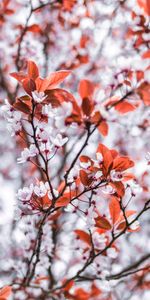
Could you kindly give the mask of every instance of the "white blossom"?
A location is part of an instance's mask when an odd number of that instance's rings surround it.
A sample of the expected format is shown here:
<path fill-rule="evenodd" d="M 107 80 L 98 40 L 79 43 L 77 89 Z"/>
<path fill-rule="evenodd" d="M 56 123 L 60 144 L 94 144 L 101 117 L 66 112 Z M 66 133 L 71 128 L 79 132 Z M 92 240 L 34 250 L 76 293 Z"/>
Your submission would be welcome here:
<path fill-rule="evenodd" d="M 35 90 L 36 91 L 32 92 L 32 96 L 35 102 L 39 103 L 43 102 L 46 98 L 47 97 L 44 92 L 39 92 Z"/>
<path fill-rule="evenodd" d="M 24 187 L 23 189 L 19 189 L 17 195 L 18 199 L 25 201 L 29 201 L 31 198 L 34 188 L 33 184 L 32 183 L 29 187 Z"/>
<path fill-rule="evenodd" d="M 108 248 L 106 252 L 107 252 L 107 256 L 114 259 L 118 256 L 118 254 L 115 248 L 113 247 L 109 248 Z"/>
<path fill-rule="evenodd" d="M 61 147 L 68 141 L 68 137 L 63 138 L 61 134 L 57 134 L 56 137 L 51 137 L 53 136 L 50 137 L 51 141 L 55 147 Z"/>
<path fill-rule="evenodd" d="M 47 187 L 43 182 L 39 182 L 39 184 L 35 186 L 34 187 L 34 192 L 38 197 L 42 197 L 45 196 L 48 190 L 47 191 Z"/>
<path fill-rule="evenodd" d="M 89 229 L 90 227 L 95 225 L 95 220 L 93 219 L 97 217 L 97 213 L 95 211 L 93 206 L 92 206 L 87 210 L 86 219 L 86 224 Z"/>
<path fill-rule="evenodd" d="M 93 241 L 95 248 L 102 249 L 106 246 L 106 242 L 107 240 L 105 234 L 101 234 L 97 232 L 94 232 L 93 235 Z"/>
<path fill-rule="evenodd" d="M 32 157 L 36 156 L 39 152 L 35 145 L 33 143 L 29 148 L 25 148 L 21 153 L 21 157 L 17 159 L 18 163 L 23 163 L 25 162 Z"/>

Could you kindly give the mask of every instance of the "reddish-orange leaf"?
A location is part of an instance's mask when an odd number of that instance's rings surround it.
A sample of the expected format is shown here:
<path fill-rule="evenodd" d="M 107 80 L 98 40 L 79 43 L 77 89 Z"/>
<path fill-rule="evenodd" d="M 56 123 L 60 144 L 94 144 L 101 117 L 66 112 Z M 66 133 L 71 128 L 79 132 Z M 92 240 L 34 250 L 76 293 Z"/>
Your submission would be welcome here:
<path fill-rule="evenodd" d="M 37 77 L 35 80 L 36 85 L 36 89 L 38 92 L 43 91 L 42 88 L 43 83 L 44 85 L 44 79 L 40 77 Z"/>
<path fill-rule="evenodd" d="M 55 207 L 61 207 L 66 206 L 70 203 L 70 199 L 67 197 L 63 196 L 59 198 L 56 202 Z"/>
<path fill-rule="evenodd" d="M 13 105 L 13 106 L 15 109 L 20 111 L 26 114 L 29 114 L 31 112 L 30 107 L 29 105 L 20 100 L 20 98 L 18 98 L 14 104 Z"/>
<path fill-rule="evenodd" d="M 101 121 L 100 125 L 98 127 L 99 132 L 104 136 L 107 136 L 108 134 L 108 123 L 107 125 L 106 121 Z"/>
<path fill-rule="evenodd" d="M 132 173 L 131 173 L 126 173 L 123 178 L 124 183 L 126 181 L 128 181 L 136 178 L 135 177 Z"/>
<path fill-rule="evenodd" d="M 147 51 L 143 53 L 142 58 L 146 59 L 150 58 L 150 50 L 147 50 Z"/>
<path fill-rule="evenodd" d="M 136 73 L 137 81 L 139 81 L 144 78 L 144 72 L 140 70 L 137 70 Z"/>
<path fill-rule="evenodd" d="M 114 160 L 118 155 L 118 151 L 117 151 L 114 149 L 109 150 L 111 151 L 111 154 Z"/>
<path fill-rule="evenodd" d="M 115 105 L 115 108 L 119 113 L 124 114 L 132 111 L 136 109 L 136 106 L 126 101 L 122 101 L 124 102 L 121 102 Z"/>
<path fill-rule="evenodd" d="M 116 157 L 113 162 L 113 167 L 111 167 L 117 171 L 123 171 L 134 166 L 134 162 L 127 157 Z"/>
<path fill-rule="evenodd" d="M 95 124 L 99 124 L 102 119 L 102 117 L 100 113 L 101 112 L 96 111 L 98 112 L 95 112 L 93 116 L 91 118 L 91 122 Z"/>
<path fill-rule="evenodd" d="M 88 175 L 84 170 L 80 170 L 80 179 L 83 185 L 88 186 L 92 183 L 93 180 L 92 177 L 88 176 Z"/>
<path fill-rule="evenodd" d="M 100 289 L 98 289 L 98 287 L 93 283 L 91 287 L 91 294 L 90 295 L 93 299 L 93 297 L 97 297 L 98 296 L 102 293 Z"/>
<path fill-rule="evenodd" d="M 118 181 L 114 182 L 110 182 L 110 185 L 115 189 L 117 194 L 118 194 L 119 197 L 123 197 L 125 193 L 125 189 L 123 183 L 120 181 L 116 182 Z"/>
<path fill-rule="evenodd" d="M 78 229 L 74 231 L 80 239 L 81 240 L 88 244 L 89 245 L 91 245 L 91 239 L 89 234 L 82 230 L 78 230 Z"/>
<path fill-rule="evenodd" d="M 99 153 L 101 153 L 103 158 L 103 172 L 105 176 L 108 174 L 109 169 L 111 166 L 113 162 L 113 158 L 111 152 L 105 145 L 101 144 L 99 144 L 99 145 L 96 152 Z"/>
<path fill-rule="evenodd" d="M 35 62 L 31 61 L 28 61 L 27 65 L 29 78 L 33 80 L 35 80 L 39 75 L 39 73 L 37 65 L 36 66 Z"/>
<path fill-rule="evenodd" d="M 47 104 L 52 103 L 50 104 L 54 107 L 56 107 L 60 105 L 65 101 L 67 102 L 71 102 L 72 104 L 76 101 L 73 95 L 69 92 L 63 89 L 62 89 L 56 88 L 58 89 L 46 90 L 45 93 L 47 96 L 46 101 L 45 99 L 44 103 L 49 103 Z"/>
<path fill-rule="evenodd" d="M 77 0 L 68 0 L 70 1 L 66 0 L 64 0 L 62 1 L 64 9 L 68 10 L 68 11 L 72 9 L 75 4 Z"/>
<path fill-rule="evenodd" d="M 3 287 L 0 291 L 0 300 L 7 300 L 11 293 L 12 292 L 12 288 L 10 286 L 7 286 Z"/>
<path fill-rule="evenodd" d="M 109 204 L 109 209 L 113 224 L 115 224 L 119 217 L 121 211 L 120 209 L 120 205 L 118 201 L 115 197 L 112 197 L 112 198 Z"/>
<path fill-rule="evenodd" d="M 42 206 L 43 208 L 47 208 L 51 206 L 52 202 L 49 198 L 47 193 L 46 195 L 41 198 Z"/>
<path fill-rule="evenodd" d="M 7 7 L 10 2 L 10 0 L 3 0 L 2 3 L 4 8 L 6 9 Z"/>
<path fill-rule="evenodd" d="M 33 32 L 36 33 L 41 33 L 42 31 L 39 25 L 38 24 L 35 24 L 31 25 L 27 27 L 27 31 Z"/>
<path fill-rule="evenodd" d="M 126 222 L 124 221 L 120 223 L 116 228 L 116 230 L 124 230 L 126 226 Z"/>
<path fill-rule="evenodd" d="M 87 97 L 85 97 L 84 99 L 83 97 L 82 103 L 82 107 L 81 105 L 83 113 L 87 116 L 90 116 L 94 107 L 94 106 L 91 100 Z"/>
<path fill-rule="evenodd" d="M 32 80 L 34 79 L 30 79 L 26 78 L 27 79 L 24 79 L 22 83 L 23 85 L 24 90 L 28 93 L 26 94 L 32 95 L 31 92 L 36 90 L 36 86 L 34 81 Z"/>
<path fill-rule="evenodd" d="M 150 93 L 150 84 L 147 82 L 143 82 L 137 90 L 137 91 L 142 99 L 145 105 L 148 106 L 150 105 L 150 95 L 149 97 Z"/>
<path fill-rule="evenodd" d="M 21 82 L 28 77 L 27 76 L 27 75 L 21 71 L 20 72 L 16 72 L 10 73 L 10 77 L 11 76 L 17 80 L 17 81 Z"/>
<path fill-rule="evenodd" d="M 108 220 L 104 217 L 103 216 L 99 216 L 95 219 L 96 223 L 96 226 L 103 229 L 108 230 L 110 230 L 112 226 L 111 225 Z"/>
<path fill-rule="evenodd" d="M 137 0 L 138 5 L 143 9 L 146 14 L 150 15 L 150 0 Z"/>
<path fill-rule="evenodd" d="M 74 281 L 72 280 L 68 282 L 63 289 L 65 291 L 69 291 L 72 287 L 74 285 Z M 63 284 L 65 284 L 65 282 L 67 281 L 63 280 Z"/>
<path fill-rule="evenodd" d="M 76 300 L 89 300 L 90 294 L 83 289 L 82 288 L 78 288 L 77 290 L 76 288 L 73 299 Z"/>
<path fill-rule="evenodd" d="M 80 81 L 79 86 L 79 93 L 82 99 L 85 98 L 90 98 L 92 96 L 97 85 L 95 84 L 94 84 L 88 80 L 84 79 Z"/>
<path fill-rule="evenodd" d="M 43 82 L 41 87 L 41 91 L 49 90 L 54 89 L 58 85 L 63 82 L 65 78 L 69 75 L 70 75 L 71 71 L 68 71 L 62 70 L 60 71 L 54 72 L 49 75 Z"/>
<path fill-rule="evenodd" d="M 87 156 L 83 155 L 81 156 L 80 157 L 80 161 L 84 163 L 92 162 L 90 158 Z"/>

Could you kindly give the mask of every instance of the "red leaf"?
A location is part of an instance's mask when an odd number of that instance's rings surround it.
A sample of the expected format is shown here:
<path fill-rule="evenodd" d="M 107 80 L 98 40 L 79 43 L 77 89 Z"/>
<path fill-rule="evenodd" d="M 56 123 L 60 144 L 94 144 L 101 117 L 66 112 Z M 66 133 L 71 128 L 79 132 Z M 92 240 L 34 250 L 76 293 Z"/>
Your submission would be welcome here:
<path fill-rule="evenodd" d="M 139 81 L 144 78 L 144 72 L 140 70 L 137 70 L 136 73 L 137 81 Z"/>
<path fill-rule="evenodd" d="M 113 196 L 109 204 L 109 209 L 113 224 L 115 224 L 118 219 L 120 215 L 121 209 L 120 211 L 120 206 L 118 200 L 114 197 Z"/>
<path fill-rule="evenodd" d="M 22 97 L 18 98 L 17 99 L 13 105 L 13 106 L 15 109 L 20 111 L 26 114 L 29 114 L 31 111 L 30 106 L 28 102 L 26 103 L 24 103 L 21 99 L 21 98 Z"/>
<path fill-rule="evenodd" d="M 36 90 L 36 86 L 34 81 L 31 79 L 25 78 L 27 79 L 24 79 L 22 83 L 23 85 L 24 90 L 28 93 L 26 94 L 32 95 L 31 92 Z"/>
<path fill-rule="evenodd" d="M 61 103 L 65 102 L 63 101 L 74 103 L 75 101 L 75 99 L 73 95 L 69 92 L 63 89 L 61 89 L 57 88 L 59 89 L 46 90 L 45 93 L 47 96 L 46 100 L 43 102 L 49 104 L 50 102 L 53 107 L 57 107 L 57 106 L 61 105 Z"/>
<path fill-rule="evenodd" d="M 90 297 L 89 293 L 85 291 L 85 290 L 81 288 L 77 288 L 74 293 L 73 299 L 76 300 L 89 300 L 89 295 Z"/>
<path fill-rule="evenodd" d="M 36 33 L 41 33 L 42 31 L 39 25 L 38 24 L 34 24 L 32 25 L 27 27 L 27 31 L 33 32 Z"/>
<path fill-rule="evenodd" d="M 123 183 L 120 181 L 116 182 L 110 182 L 110 185 L 115 189 L 117 194 L 118 194 L 118 196 L 122 198 L 123 197 L 125 193 L 125 189 Z"/>
<path fill-rule="evenodd" d="M 100 291 L 97 286 L 93 283 L 92 282 L 91 290 L 91 294 L 90 295 L 92 298 L 95 297 L 99 296 L 102 292 L 101 293 L 101 289 Z"/>
<path fill-rule="evenodd" d="M 81 240 L 88 244 L 89 245 L 91 245 L 91 239 L 89 234 L 82 230 L 75 230 L 75 232 L 80 239 Z"/>
<path fill-rule="evenodd" d="M 131 173 L 126 173 L 123 178 L 124 183 L 126 181 L 128 181 L 136 178 L 135 177 L 132 173 Z"/>
<path fill-rule="evenodd" d="M 134 166 L 134 162 L 127 157 L 116 157 L 113 162 L 113 165 L 112 169 L 115 169 L 117 171 L 123 171 Z"/>
<path fill-rule="evenodd" d="M 22 72 L 16 72 L 10 73 L 10 76 L 14 77 L 17 81 L 21 82 L 28 77 L 27 76 L 27 75 L 21 71 Z"/>
<path fill-rule="evenodd" d="M 72 280 L 68 282 L 63 289 L 63 290 L 68 292 L 72 287 L 74 285 L 74 281 Z M 65 284 L 65 280 L 64 279 L 63 284 Z"/>
<path fill-rule="evenodd" d="M 101 121 L 100 125 L 98 127 L 99 132 L 104 136 L 107 136 L 108 134 L 108 123 L 107 125 L 106 121 Z"/>
<path fill-rule="evenodd" d="M 96 226 L 103 229 L 107 230 L 111 229 L 112 226 L 111 225 L 108 220 L 104 217 L 100 216 L 99 216 L 95 219 L 96 223 Z"/>
<path fill-rule="evenodd" d="M 42 91 L 54 89 L 56 86 L 63 82 L 66 77 L 72 72 L 69 71 L 62 70 L 60 71 L 54 72 L 49 75 L 43 82 L 40 90 Z"/>
<path fill-rule="evenodd" d="M 97 85 L 95 84 L 94 84 L 88 80 L 84 80 L 84 79 L 80 81 L 79 86 L 79 93 L 82 99 L 84 98 L 88 98 L 92 97 L 92 96 Z"/>
<path fill-rule="evenodd" d="M 130 112 L 136 109 L 136 108 L 137 107 L 132 104 L 126 101 L 122 101 L 124 102 L 121 102 L 115 105 L 115 108 L 119 113 L 124 114 Z"/>
<path fill-rule="evenodd" d="M 28 61 L 27 65 L 29 78 L 35 80 L 39 75 L 39 73 L 37 65 L 36 66 L 35 62 L 32 61 Z"/>
<path fill-rule="evenodd" d="M 91 118 L 91 122 L 93 122 L 95 124 L 99 124 L 102 119 L 102 117 L 100 113 L 101 112 L 96 111 L 92 117 Z"/>
<path fill-rule="evenodd" d="M 126 226 L 126 222 L 124 221 L 120 223 L 116 228 L 116 230 L 124 230 Z"/>
<path fill-rule="evenodd" d="M 12 292 L 12 288 L 10 286 L 7 286 L 3 287 L 0 291 L 0 300 L 7 300 L 11 293 Z"/>
<path fill-rule="evenodd" d="M 52 202 L 49 198 L 47 193 L 46 195 L 41 198 L 41 200 L 42 208 L 46 208 L 45 209 L 50 207 L 52 203 Z"/>
<path fill-rule="evenodd" d="M 148 106 L 150 105 L 150 84 L 146 82 L 143 82 L 137 90 L 137 91 L 142 99 L 145 105 Z"/>
<path fill-rule="evenodd" d="M 87 173 L 83 170 L 80 170 L 80 179 L 83 185 L 88 186 L 92 183 L 93 179 L 94 178 L 89 177 Z"/>
<path fill-rule="evenodd" d="M 82 107 L 81 105 L 83 113 L 87 116 L 90 116 L 92 111 L 94 107 L 94 106 L 91 100 L 87 97 L 85 98 L 83 98 L 82 103 Z"/>
<path fill-rule="evenodd" d="M 148 0 L 137 0 L 138 5 L 143 9 L 146 14 L 150 15 L 150 1 Z"/>
<path fill-rule="evenodd" d="M 55 207 L 61 207 L 66 206 L 70 203 L 70 199 L 67 197 L 63 196 L 59 198 L 56 202 Z"/>
<path fill-rule="evenodd" d="M 147 50 L 147 51 L 143 53 L 142 58 L 146 59 L 150 58 L 150 50 Z"/>
<path fill-rule="evenodd" d="M 6 8 L 7 8 L 7 7 L 10 2 L 10 0 L 5 0 L 1 1 L 3 2 L 3 7 Z"/>
<path fill-rule="evenodd" d="M 105 145 L 101 144 L 100 143 L 97 149 L 96 153 L 101 153 L 103 158 L 103 173 L 106 177 L 107 175 L 109 170 L 112 165 L 113 161 L 113 158 L 111 152 Z"/>
<path fill-rule="evenodd" d="M 72 0 L 68 1 L 69 0 L 63 0 L 63 5 L 64 9 L 68 10 L 69 11 L 72 9 L 76 2 L 76 0 Z"/>
<path fill-rule="evenodd" d="M 81 156 L 80 157 L 80 161 L 84 163 L 88 163 L 88 162 L 92 163 L 91 159 L 87 156 L 83 155 Z"/>

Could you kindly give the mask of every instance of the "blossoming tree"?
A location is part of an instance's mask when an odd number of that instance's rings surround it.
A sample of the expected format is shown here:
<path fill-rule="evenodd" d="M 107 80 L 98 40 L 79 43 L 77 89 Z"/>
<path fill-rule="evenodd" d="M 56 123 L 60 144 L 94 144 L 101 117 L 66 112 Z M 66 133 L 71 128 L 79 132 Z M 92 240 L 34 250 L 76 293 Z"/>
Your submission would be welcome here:
<path fill-rule="evenodd" d="M 1 101 L 1 140 L 0 144 L 1 158 L 1 206 L 0 299 L 31 300 L 35 299 L 46 300 L 54 299 L 91 300 L 149 299 L 150 247 L 148 243 L 150 198 L 148 181 L 150 160 L 149 143 L 150 86 L 149 79 L 150 69 L 149 30 L 150 0 L 136 1 L 119 0 L 113 1 L 101 0 L 60 0 L 34 1 L 4 0 L 0 2 L 1 45 L 0 83 Z"/>

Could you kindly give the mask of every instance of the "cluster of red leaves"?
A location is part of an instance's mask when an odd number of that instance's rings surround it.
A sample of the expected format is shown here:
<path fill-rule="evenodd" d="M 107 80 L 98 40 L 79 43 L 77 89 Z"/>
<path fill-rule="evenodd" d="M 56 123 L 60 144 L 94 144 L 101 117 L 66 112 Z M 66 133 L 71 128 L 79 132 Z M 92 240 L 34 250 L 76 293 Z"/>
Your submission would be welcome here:
<path fill-rule="evenodd" d="M 128 32 L 127 33 L 127 39 L 132 38 L 134 39 L 134 47 L 135 49 L 139 49 L 143 45 L 147 47 L 147 41 L 144 37 L 144 34 L 147 34 L 147 36 L 150 32 L 149 26 L 148 25 L 147 16 L 136 14 L 133 10 L 132 14 L 132 18 L 135 23 L 136 27 L 136 29 L 129 28 Z"/>
<path fill-rule="evenodd" d="M 120 203 L 117 197 L 111 197 L 109 204 L 109 210 L 110 218 L 107 217 L 99 214 L 98 210 L 97 212 L 98 216 L 95 219 L 95 227 L 94 231 L 101 235 L 103 233 L 111 231 L 118 232 L 124 230 L 126 227 L 126 220 L 130 217 L 136 214 L 136 210 L 129 210 L 125 212 L 125 216 L 122 211 Z M 76 228 L 75 233 L 76 234 L 78 239 L 79 239 L 86 244 L 87 248 L 87 250 L 92 247 L 92 242 L 90 234 L 83 230 L 77 229 Z M 127 231 L 132 232 L 139 231 L 140 227 L 139 226 L 135 229 L 131 229 L 130 226 L 127 230 Z M 98 250 L 100 249 L 95 249 L 95 253 L 100 251 Z M 107 239 L 107 242 L 106 247 L 109 243 L 109 239 Z M 113 247 L 115 247 L 114 244 Z M 105 251 L 104 254 L 105 256 Z"/>
<path fill-rule="evenodd" d="M 100 175 L 100 178 L 96 178 L 111 185 L 116 191 L 116 196 L 121 197 L 124 195 L 125 191 L 123 182 L 134 178 L 133 174 L 125 173 L 124 175 L 124 171 L 134 166 L 134 164 L 132 160 L 131 160 L 127 157 L 123 156 L 119 156 L 118 152 L 116 150 L 112 149 L 112 150 L 108 149 L 105 145 L 101 144 L 100 144 L 97 149 L 96 153 L 97 155 L 100 153 L 102 157 L 102 160 L 100 160 L 99 164 L 100 165 L 95 167 L 94 162 L 92 159 L 87 156 L 81 156 L 79 160 L 83 163 L 87 163 L 90 165 L 85 169 L 87 170 L 80 170 L 80 179 L 83 185 L 87 186 L 91 186 L 95 181 L 96 180 L 95 175 L 98 171 L 102 172 L 102 175 Z M 110 173 L 113 169 L 116 172 L 121 172 L 122 174 L 121 178 L 117 181 L 112 181 L 110 174 Z"/>
<path fill-rule="evenodd" d="M 28 95 L 24 95 L 16 99 L 14 106 L 14 108 L 23 112 L 28 115 L 31 114 L 32 108 L 32 92 L 36 91 L 45 93 L 46 97 L 42 104 L 38 104 L 38 106 L 35 112 L 35 117 L 42 119 L 42 105 L 47 104 L 51 104 L 53 108 L 60 106 L 64 101 L 72 103 L 72 112 L 70 116 L 66 120 L 66 124 L 68 125 L 73 122 L 77 123 L 86 127 L 92 124 L 96 125 L 101 134 L 105 136 L 108 134 L 108 125 L 105 120 L 102 116 L 99 111 L 94 111 L 95 106 L 94 97 L 94 93 L 98 85 L 91 82 L 87 80 L 81 80 L 79 86 L 79 93 L 82 100 L 81 107 L 77 102 L 73 95 L 69 92 L 63 89 L 57 88 L 58 85 L 63 82 L 66 77 L 70 74 L 70 71 L 62 70 L 63 71 L 54 72 L 44 79 L 39 76 L 39 71 L 37 65 L 32 61 L 28 61 L 27 65 L 28 71 L 27 75 L 23 71 L 11 73 L 10 75 L 19 81 Z"/>

